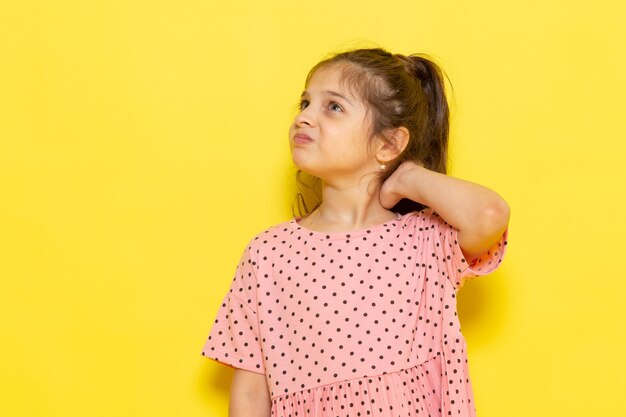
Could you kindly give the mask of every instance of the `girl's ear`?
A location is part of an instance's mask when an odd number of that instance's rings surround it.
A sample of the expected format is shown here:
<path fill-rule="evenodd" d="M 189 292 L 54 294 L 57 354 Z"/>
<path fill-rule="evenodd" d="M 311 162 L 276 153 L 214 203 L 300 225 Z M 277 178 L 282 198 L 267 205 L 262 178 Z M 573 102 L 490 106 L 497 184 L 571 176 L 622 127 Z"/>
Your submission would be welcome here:
<path fill-rule="evenodd" d="M 394 159 L 402 153 L 408 144 L 410 135 L 408 129 L 402 126 L 397 128 L 387 131 L 385 137 L 389 140 L 387 141 L 381 140 L 379 146 L 377 153 L 377 156 L 380 160 L 387 161 Z M 388 141 L 392 142 L 393 146 L 388 142 Z"/>

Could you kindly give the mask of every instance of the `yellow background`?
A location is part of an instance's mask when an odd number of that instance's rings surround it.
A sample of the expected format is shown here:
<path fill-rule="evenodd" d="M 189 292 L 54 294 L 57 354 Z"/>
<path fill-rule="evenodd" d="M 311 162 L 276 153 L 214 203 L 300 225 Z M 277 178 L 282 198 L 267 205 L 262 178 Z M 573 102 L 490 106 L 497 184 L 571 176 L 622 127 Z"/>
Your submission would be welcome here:
<path fill-rule="evenodd" d="M 626 415 L 624 402 L 625 345 L 624 196 L 626 57 L 625 7 L 621 1 L 568 2 L 564 1 L 381 2 L 343 1 L 136 1 L 4 1 L 0 13 L 0 315 L 3 321 L 0 348 L 0 416 L 226 416 L 230 370 L 199 355 L 246 241 L 262 229 L 290 218 L 295 186 L 286 133 L 308 69 L 331 51 L 349 47 L 380 46 L 399 53 L 426 52 L 441 64 L 454 85 L 450 174 L 495 189 L 511 206 L 509 245 L 505 261 L 496 273 L 467 283 L 459 295 L 459 314 L 467 341 L 477 409 L 481 417 Z"/>

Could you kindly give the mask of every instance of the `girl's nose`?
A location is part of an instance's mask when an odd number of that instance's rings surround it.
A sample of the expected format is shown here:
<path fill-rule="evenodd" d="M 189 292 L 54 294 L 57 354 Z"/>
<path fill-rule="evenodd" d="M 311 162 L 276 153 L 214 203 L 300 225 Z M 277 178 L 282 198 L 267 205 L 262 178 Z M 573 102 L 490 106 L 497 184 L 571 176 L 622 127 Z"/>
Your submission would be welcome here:
<path fill-rule="evenodd" d="M 310 110 L 309 111 L 310 106 L 302 110 L 297 114 L 295 118 L 295 122 L 296 126 L 300 126 L 304 124 L 311 126 L 315 125 L 314 116 Z"/>

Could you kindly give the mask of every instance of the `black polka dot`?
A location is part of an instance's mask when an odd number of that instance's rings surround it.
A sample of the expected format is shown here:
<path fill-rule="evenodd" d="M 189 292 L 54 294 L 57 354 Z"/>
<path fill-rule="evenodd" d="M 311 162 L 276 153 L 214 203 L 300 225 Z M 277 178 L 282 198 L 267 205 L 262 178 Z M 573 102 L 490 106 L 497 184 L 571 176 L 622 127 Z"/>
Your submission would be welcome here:
<path fill-rule="evenodd" d="M 464 258 L 457 241 L 457 230 L 429 208 L 397 216 L 394 220 L 365 229 L 347 232 L 315 231 L 302 226 L 297 218 L 275 225 L 255 235 L 248 243 L 237 266 L 229 288 L 219 307 L 201 355 L 227 365 L 264 374 L 272 396 L 272 417 L 306 417 L 314 408 L 328 416 L 473 416 L 475 412 L 465 343 L 456 309 L 456 294 L 467 279 L 492 272 L 501 264 L 507 244 L 508 229 L 490 250 L 468 264 Z"/>

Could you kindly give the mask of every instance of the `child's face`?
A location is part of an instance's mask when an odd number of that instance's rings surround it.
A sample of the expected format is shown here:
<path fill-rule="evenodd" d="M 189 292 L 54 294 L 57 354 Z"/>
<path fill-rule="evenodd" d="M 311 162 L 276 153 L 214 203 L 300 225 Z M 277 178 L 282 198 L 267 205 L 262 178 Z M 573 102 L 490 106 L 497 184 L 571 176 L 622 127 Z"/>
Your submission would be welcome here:
<path fill-rule="evenodd" d="M 300 110 L 289 129 L 290 147 L 293 163 L 303 171 L 331 182 L 338 181 L 344 184 L 355 183 L 364 173 L 375 172 L 379 166 L 374 155 L 367 155 L 367 133 L 366 108 L 362 101 L 340 86 L 339 79 L 341 72 L 337 65 L 319 68 L 312 76 L 302 98 Z M 296 134 L 307 134 L 312 140 L 302 143 L 295 140 Z M 341 94 L 342 98 L 333 93 Z"/>

